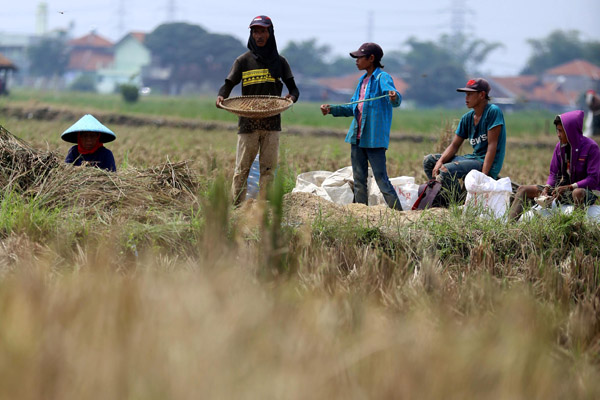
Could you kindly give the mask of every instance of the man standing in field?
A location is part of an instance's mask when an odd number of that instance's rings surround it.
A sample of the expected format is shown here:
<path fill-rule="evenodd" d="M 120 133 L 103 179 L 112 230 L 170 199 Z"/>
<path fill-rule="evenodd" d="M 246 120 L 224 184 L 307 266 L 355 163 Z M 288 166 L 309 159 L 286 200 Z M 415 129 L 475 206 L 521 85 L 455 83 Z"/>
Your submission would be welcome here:
<path fill-rule="evenodd" d="M 232 90 L 238 83 L 242 83 L 242 95 L 266 95 L 281 96 L 284 82 L 289 92 L 285 97 L 297 102 L 299 95 L 299 91 L 295 83 L 290 66 L 285 58 L 278 53 L 272 21 L 268 16 L 257 16 L 250 24 L 250 35 L 247 46 L 249 50 L 236 59 L 224 84 L 219 90 L 216 102 L 216 106 L 220 109 L 222 101 L 229 96 Z M 239 131 L 236 155 L 236 164 L 232 186 L 233 201 L 236 206 L 246 198 L 246 184 L 251 165 L 259 152 L 260 176 L 259 184 L 261 198 L 265 198 L 268 186 L 272 181 L 278 159 L 279 135 L 281 128 L 281 119 L 280 114 L 272 117 L 257 119 L 239 117 L 238 127 Z"/>
<path fill-rule="evenodd" d="M 466 93 L 465 102 L 467 107 L 473 109 L 462 116 L 451 144 L 446 148 L 442 154 L 430 154 L 425 157 L 423 163 L 424 171 L 429 179 L 437 178 L 452 198 L 457 198 L 461 190 L 458 179 L 463 178 L 473 169 L 480 171 L 496 180 L 502 167 L 505 154 L 506 140 L 506 132 L 503 114 L 499 107 L 489 103 L 489 93 L 491 89 L 489 84 L 484 78 L 476 78 L 468 81 L 465 87 L 456 89 L 457 91 Z M 466 138 L 475 151 L 471 154 L 460 156 L 455 156 Z"/>

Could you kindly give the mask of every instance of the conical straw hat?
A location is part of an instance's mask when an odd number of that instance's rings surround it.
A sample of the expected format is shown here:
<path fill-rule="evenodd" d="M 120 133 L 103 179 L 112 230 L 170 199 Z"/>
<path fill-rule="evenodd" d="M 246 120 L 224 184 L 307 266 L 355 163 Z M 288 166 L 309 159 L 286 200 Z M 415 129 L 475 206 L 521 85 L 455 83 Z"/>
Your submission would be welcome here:
<path fill-rule="evenodd" d="M 90 114 L 86 114 L 79 120 L 60 135 L 62 140 L 73 143 L 77 143 L 77 132 L 96 132 L 100 133 L 100 142 L 105 143 L 110 142 L 116 139 L 115 133 L 101 123 L 94 117 Z"/>

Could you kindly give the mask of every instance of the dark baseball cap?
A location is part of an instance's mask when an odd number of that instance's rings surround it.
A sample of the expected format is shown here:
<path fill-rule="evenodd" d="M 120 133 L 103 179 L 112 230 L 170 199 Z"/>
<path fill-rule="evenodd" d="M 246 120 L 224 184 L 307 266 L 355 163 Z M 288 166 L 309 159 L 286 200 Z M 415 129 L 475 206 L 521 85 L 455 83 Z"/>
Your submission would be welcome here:
<path fill-rule="evenodd" d="M 487 80 L 480 78 L 475 78 L 477 79 L 472 79 L 467 82 L 465 87 L 455 89 L 459 92 L 482 92 L 482 91 L 486 93 L 486 96 L 492 90 Z"/>
<path fill-rule="evenodd" d="M 270 27 L 273 25 L 271 19 L 267 16 L 261 15 L 254 18 L 249 26 L 250 28 L 254 26 Z"/>
<path fill-rule="evenodd" d="M 380 60 L 383 56 L 383 50 L 379 45 L 375 43 L 368 42 L 361 45 L 358 50 L 349 53 L 351 57 L 356 58 L 366 56 L 374 55 L 376 60 Z"/>

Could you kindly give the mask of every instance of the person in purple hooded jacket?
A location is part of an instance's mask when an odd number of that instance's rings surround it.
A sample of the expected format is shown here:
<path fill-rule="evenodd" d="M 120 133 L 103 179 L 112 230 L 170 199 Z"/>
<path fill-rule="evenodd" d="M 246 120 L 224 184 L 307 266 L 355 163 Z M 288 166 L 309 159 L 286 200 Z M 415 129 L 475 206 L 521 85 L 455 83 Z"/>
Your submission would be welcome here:
<path fill-rule="evenodd" d="M 576 110 L 562 114 L 556 117 L 554 122 L 559 140 L 555 148 L 551 162 L 549 175 L 545 186 L 535 185 L 520 186 L 516 193 L 509 215 L 510 219 L 517 219 L 522 212 L 524 201 L 541 196 L 551 196 L 564 204 L 573 204 L 577 207 L 582 207 L 594 204 L 597 198 L 593 191 L 600 191 L 600 149 L 595 141 L 582 135 L 584 112 L 580 110 Z"/>

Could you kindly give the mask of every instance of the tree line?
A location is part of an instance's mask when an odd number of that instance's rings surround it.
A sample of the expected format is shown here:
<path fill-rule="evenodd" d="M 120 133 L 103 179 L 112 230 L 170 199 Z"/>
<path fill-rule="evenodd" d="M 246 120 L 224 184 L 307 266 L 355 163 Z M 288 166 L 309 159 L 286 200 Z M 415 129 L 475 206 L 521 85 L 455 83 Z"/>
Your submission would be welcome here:
<path fill-rule="evenodd" d="M 387 72 L 400 76 L 409 83 L 408 95 L 418 103 L 429 105 L 442 104 L 455 98 L 454 89 L 458 82 L 463 82 L 468 74 L 478 74 L 477 68 L 492 53 L 504 45 L 461 35 L 442 35 L 435 41 L 424 41 L 411 36 L 405 43 L 406 50 L 386 51 L 385 62 Z M 171 78 L 176 86 L 190 81 L 220 86 L 234 59 L 246 50 L 245 44 L 231 35 L 210 33 L 200 26 L 187 23 L 167 23 L 159 26 L 146 36 L 145 42 L 156 64 L 172 70 Z M 556 30 L 544 38 L 527 40 L 532 51 L 521 73 L 538 75 L 549 68 L 574 59 L 583 59 L 600 66 L 600 41 L 584 41 L 579 32 Z M 280 52 L 288 59 L 298 80 L 342 75 L 356 71 L 354 64 L 345 57 L 331 57 L 331 46 L 318 43 L 316 38 L 303 41 L 290 41 Z M 63 76 L 68 64 L 67 36 L 62 36 L 42 39 L 28 49 L 31 66 L 30 73 L 35 76 L 48 77 Z"/>

